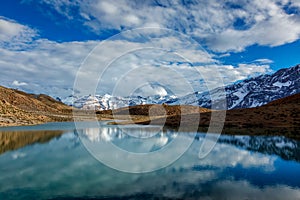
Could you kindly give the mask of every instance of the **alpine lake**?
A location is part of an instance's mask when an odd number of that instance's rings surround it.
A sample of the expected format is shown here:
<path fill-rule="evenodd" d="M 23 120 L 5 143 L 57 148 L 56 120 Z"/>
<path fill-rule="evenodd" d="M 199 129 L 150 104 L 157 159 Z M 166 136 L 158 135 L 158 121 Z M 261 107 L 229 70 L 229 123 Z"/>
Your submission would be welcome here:
<path fill-rule="evenodd" d="M 282 136 L 212 135 L 215 137 L 206 137 L 211 134 L 198 132 L 190 133 L 168 130 L 153 126 L 131 125 L 120 126 L 108 125 L 104 122 L 60 122 L 33 126 L 5 127 L 0 128 L 0 200 L 35 199 L 127 199 L 214 199 L 218 200 L 227 199 L 278 199 L 293 200 L 300 199 L 300 141 Z M 212 145 L 208 152 L 200 152 L 204 144 Z"/>

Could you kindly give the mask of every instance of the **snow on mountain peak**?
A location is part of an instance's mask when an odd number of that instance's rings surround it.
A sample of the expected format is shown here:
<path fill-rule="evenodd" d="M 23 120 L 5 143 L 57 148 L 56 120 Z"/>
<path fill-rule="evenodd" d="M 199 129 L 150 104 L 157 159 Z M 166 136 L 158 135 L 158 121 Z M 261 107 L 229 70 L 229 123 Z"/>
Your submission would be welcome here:
<path fill-rule="evenodd" d="M 154 104 L 161 104 L 171 99 L 176 99 L 177 97 L 173 95 L 169 96 L 168 95 L 164 96 L 156 95 L 147 97 L 135 96 L 125 97 L 121 97 L 113 96 L 109 94 L 102 95 L 104 96 L 98 95 L 93 96 L 91 95 L 79 97 L 71 96 L 61 100 L 66 104 L 71 105 L 77 108 L 91 110 L 101 110 L 116 109 L 121 107 L 134 106 L 132 105 Z"/>
<path fill-rule="evenodd" d="M 257 107 L 268 103 L 271 101 L 288 96 L 293 94 L 300 93 L 300 65 L 299 65 L 285 69 L 281 69 L 272 74 L 267 74 L 254 77 L 226 86 L 225 89 L 227 104 L 227 109 L 244 108 Z M 62 100 L 65 104 L 72 105 L 77 108 L 88 109 L 104 110 L 136 105 L 149 104 L 159 104 L 166 103 L 172 105 L 183 104 L 199 106 L 207 108 L 211 108 L 213 102 L 215 106 L 214 109 L 224 109 L 224 95 L 221 88 L 216 88 L 210 91 L 202 92 L 197 91 L 193 93 L 179 98 L 174 95 L 168 95 L 172 93 L 166 90 L 165 88 L 155 83 L 151 85 L 152 90 L 155 90 L 155 95 L 144 97 L 138 94 L 145 88 L 137 90 L 135 95 L 128 97 L 118 97 L 108 94 L 91 96 L 93 95 L 78 97 L 72 95 Z"/>
<path fill-rule="evenodd" d="M 298 65 L 293 67 L 279 70 L 273 74 L 260 75 L 260 76 L 251 78 L 229 85 L 225 87 L 227 104 L 227 109 L 248 108 L 260 106 L 268 103 L 274 100 L 288 96 L 293 94 L 300 93 L 300 65 Z M 219 100 L 221 102 L 223 99 L 216 96 L 221 93 L 217 90 L 220 88 L 216 88 L 209 92 L 197 93 L 192 94 L 179 98 L 175 101 L 170 104 L 190 104 L 199 106 L 207 108 L 211 108 L 212 104 L 212 97 L 217 105 Z"/>

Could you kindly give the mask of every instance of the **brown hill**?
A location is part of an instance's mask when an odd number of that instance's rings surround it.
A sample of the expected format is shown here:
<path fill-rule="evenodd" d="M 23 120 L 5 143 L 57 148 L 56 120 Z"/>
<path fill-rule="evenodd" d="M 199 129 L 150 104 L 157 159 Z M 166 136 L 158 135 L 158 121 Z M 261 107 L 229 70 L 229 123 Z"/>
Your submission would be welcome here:
<path fill-rule="evenodd" d="M 248 127 L 300 127 L 300 94 L 299 94 L 277 100 L 266 105 L 259 107 L 255 108 L 241 109 L 230 110 L 226 111 L 225 126 Z M 211 112 L 207 112 L 201 114 L 199 125 L 202 126 L 208 126 L 210 122 Z M 179 120 L 180 116 L 170 116 L 172 119 L 173 123 Z M 189 119 L 186 123 L 193 122 L 193 114 L 188 114 L 190 115 Z M 166 125 L 174 126 L 178 126 L 180 124 L 169 124 L 167 119 Z M 223 111 L 212 111 L 215 112 L 225 112 Z M 178 120 L 174 120 L 173 118 L 178 118 Z"/>
<path fill-rule="evenodd" d="M 300 127 L 300 94 L 297 94 L 280 99 L 271 102 L 263 106 L 255 108 L 245 109 L 239 109 L 235 110 L 227 111 L 226 118 L 226 125 L 240 126 L 245 127 L 251 127 L 255 126 L 260 127 Z"/>
<path fill-rule="evenodd" d="M 160 105 L 154 104 L 147 104 L 143 105 L 138 105 L 127 107 L 121 108 L 114 110 L 99 111 L 98 114 L 103 114 L 124 115 L 129 115 L 127 114 L 134 115 L 142 115 L 147 116 L 151 115 L 153 116 L 174 115 L 188 114 L 195 113 L 199 113 L 208 112 L 211 110 L 210 109 L 198 107 L 197 106 L 185 105 L 170 105 L 164 104 Z"/>
<path fill-rule="evenodd" d="M 300 92 L 299 94 L 295 94 L 287 97 L 276 100 L 273 101 L 267 104 L 267 106 L 275 106 L 287 104 L 292 104 L 300 106 Z"/>
<path fill-rule="evenodd" d="M 42 94 L 37 95 L 33 94 L 28 94 L 22 91 L 7 88 L 0 86 L 0 96 L 3 103 L 8 103 L 20 109 L 22 109 L 26 111 L 30 111 L 53 112 L 57 113 L 68 112 L 70 111 L 70 107 L 46 95 Z"/>
<path fill-rule="evenodd" d="M 121 108 L 114 110 L 97 111 L 98 117 L 104 117 L 117 120 L 126 120 L 122 122 L 118 122 L 118 124 L 123 124 L 132 123 L 132 119 L 136 123 L 141 123 L 141 124 L 153 122 L 158 123 L 154 120 L 162 120 L 167 117 L 174 116 L 179 116 L 194 113 L 201 113 L 208 112 L 211 110 L 195 106 L 185 105 L 168 105 L 164 104 L 162 105 L 148 104 L 145 105 L 138 105 L 127 107 Z M 110 122 L 110 124 L 115 124 L 114 122 Z"/>
<path fill-rule="evenodd" d="M 32 94 L 28 94 L 24 92 L 13 89 L 11 89 L 0 86 L 0 126 L 15 125 L 25 125 L 34 124 L 51 121 L 58 121 L 70 119 L 70 115 L 72 112 L 72 108 L 59 102 L 48 96 L 43 94 L 37 95 Z"/>
<path fill-rule="evenodd" d="M 135 123 L 142 124 L 155 124 L 170 127 L 176 128 L 180 126 L 188 127 L 198 123 L 199 127 L 208 127 L 212 121 L 211 120 L 211 116 L 213 112 L 216 115 L 222 116 L 226 111 L 226 116 L 224 126 L 226 130 L 238 129 L 237 131 L 238 133 L 247 132 L 251 129 L 255 129 L 254 132 L 257 132 L 257 128 L 261 132 L 266 132 L 266 130 L 276 129 L 281 131 L 287 129 L 291 129 L 293 130 L 292 134 L 297 134 L 300 138 L 300 134 L 298 134 L 300 127 L 300 94 L 296 94 L 288 97 L 271 102 L 269 104 L 259 107 L 255 108 L 239 109 L 224 111 L 209 111 L 188 113 L 184 112 L 183 114 L 177 111 L 172 114 L 170 113 L 166 116 L 156 117 L 151 119 L 141 120 L 136 120 Z M 140 111 L 145 109 L 149 106 L 144 107 L 146 108 L 134 107 L 133 106 L 135 112 L 137 108 Z M 218 117 L 214 121 L 218 123 Z M 143 111 L 142 113 L 147 114 L 147 111 Z M 121 124 L 126 124 L 126 122 L 121 122 Z M 177 109 L 181 109 L 178 106 Z M 198 120 L 200 116 L 200 122 Z"/>

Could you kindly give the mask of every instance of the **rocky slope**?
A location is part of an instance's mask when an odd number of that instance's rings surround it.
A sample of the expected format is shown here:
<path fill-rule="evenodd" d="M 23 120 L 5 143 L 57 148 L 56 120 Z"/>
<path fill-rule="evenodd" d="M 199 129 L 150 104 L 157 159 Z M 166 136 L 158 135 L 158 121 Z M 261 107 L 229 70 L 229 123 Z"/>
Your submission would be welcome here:
<path fill-rule="evenodd" d="M 24 92 L 12 89 L 7 88 L 0 86 L 0 126 L 15 125 L 24 125 L 35 124 L 50 121 L 57 121 L 64 120 L 64 118 L 71 118 L 68 116 L 72 113 L 72 108 L 62 103 L 57 101 L 50 97 L 46 95 L 40 94 L 41 95 L 28 94 Z"/>
<path fill-rule="evenodd" d="M 257 107 L 268 103 L 274 100 L 289 96 L 295 94 L 300 93 L 300 65 L 298 65 L 293 67 L 279 70 L 273 74 L 268 75 L 263 75 L 256 77 L 248 79 L 242 81 L 225 87 L 227 104 L 227 109 L 248 108 Z M 211 96 L 215 97 L 214 98 L 214 103 L 216 109 L 223 107 L 221 103 L 223 99 L 218 99 L 218 96 L 220 96 L 222 90 L 219 87 L 209 92 L 202 92 L 204 93 L 197 92 L 185 96 L 180 98 L 167 101 L 166 103 L 174 105 L 178 104 L 191 105 L 195 105 L 207 108 L 211 108 L 212 104 Z"/>

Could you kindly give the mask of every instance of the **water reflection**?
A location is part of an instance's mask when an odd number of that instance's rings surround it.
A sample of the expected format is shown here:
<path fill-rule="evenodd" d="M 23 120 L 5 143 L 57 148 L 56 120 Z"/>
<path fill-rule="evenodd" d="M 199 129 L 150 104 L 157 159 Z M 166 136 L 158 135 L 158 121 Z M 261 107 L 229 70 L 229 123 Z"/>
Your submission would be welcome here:
<path fill-rule="evenodd" d="M 8 131 L 0 132 L 0 154 L 5 152 L 8 151 L 13 150 L 24 147 L 24 146 L 31 145 L 35 143 L 45 143 L 49 142 L 53 138 L 61 136 L 64 132 L 59 130 L 60 131 L 48 131 L 44 130 L 46 131 Z"/>
<path fill-rule="evenodd" d="M 140 128 L 136 127 L 128 127 L 124 126 L 123 128 L 119 128 L 114 126 L 110 127 L 111 126 L 104 126 L 100 128 L 88 128 L 78 131 L 77 134 L 79 134 L 83 140 L 87 139 L 89 142 L 101 144 L 103 142 L 110 142 L 124 150 L 139 153 L 145 153 L 155 151 L 163 147 L 173 140 L 177 135 L 177 133 L 171 130 L 161 130 L 151 126 L 147 128 L 143 127 Z"/>
<path fill-rule="evenodd" d="M 154 171 L 167 166 L 175 161 L 187 150 L 192 143 L 194 139 L 193 137 L 186 137 L 182 134 L 178 134 L 171 130 L 166 130 L 164 131 L 159 128 L 151 126 L 134 126 L 128 125 L 130 126 L 122 126 L 122 128 L 116 128 L 116 126 L 101 126 L 101 128 L 95 129 L 88 129 L 78 130 L 78 134 L 83 144 L 90 153 L 91 155 L 104 164 L 114 169 L 126 172 L 137 173 Z"/>
<path fill-rule="evenodd" d="M 295 152 L 300 150 L 297 141 L 285 138 L 269 137 L 252 138 L 247 136 L 222 136 L 219 142 L 208 156 L 203 159 L 198 159 L 199 147 L 203 141 L 204 134 L 198 134 L 198 138 L 183 156 L 170 166 L 154 172 L 142 174 L 131 174 L 119 172 L 103 165 L 92 157 L 81 144 L 78 134 L 85 134 L 87 139 L 94 143 L 113 142 L 120 147 L 142 152 L 150 150 L 155 145 L 165 146 L 178 134 L 188 137 L 192 137 L 185 133 L 166 132 L 147 138 L 149 144 L 143 144 L 144 139 L 135 138 L 108 126 L 103 129 L 83 129 L 81 133 L 74 131 L 69 131 L 44 143 L 35 143 L 28 146 L 8 151 L 0 155 L 0 199 L 56 199 L 73 198 L 94 199 L 99 198 L 152 199 L 157 197 L 187 199 L 290 199 L 299 199 L 300 193 L 300 166 L 299 162 L 283 160 L 280 155 L 288 155 L 285 150 L 293 147 Z M 297 154 L 289 154 L 288 160 L 297 160 Z M 153 165 L 160 163 L 148 163 Z"/>
<path fill-rule="evenodd" d="M 100 128 L 87 128 L 82 131 L 82 136 L 87 138 L 89 141 L 96 142 L 104 141 L 113 143 L 125 150 L 128 150 L 136 152 L 150 152 L 161 148 L 171 142 L 176 137 L 178 133 L 173 130 L 166 129 L 157 131 L 158 129 L 154 127 L 147 127 L 149 128 L 141 127 L 140 129 L 136 127 L 119 128 L 114 126 L 105 126 Z M 248 150 L 263 153 L 263 154 L 276 155 L 286 160 L 291 160 L 300 161 L 300 141 L 282 136 L 255 136 L 221 135 L 217 143 L 228 144 Z M 198 133 L 195 138 L 197 139 L 202 138 L 201 142 L 206 134 Z M 187 133 L 179 133 L 181 134 L 190 135 Z M 135 148 L 128 148 L 128 146 L 133 147 Z M 148 140 L 142 140 L 146 138 Z"/>
<path fill-rule="evenodd" d="M 272 154 L 277 155 L 284 159 L 289 160 L 291 160 L 300 161 L 300 141 L 287 138 L 283 136 L 223 136 L 219 138 L 219 142 L 222 143 L 232 144 L 232 145 L 236 146 L 253 151 L 259 152 L 272 155 Z"/>

